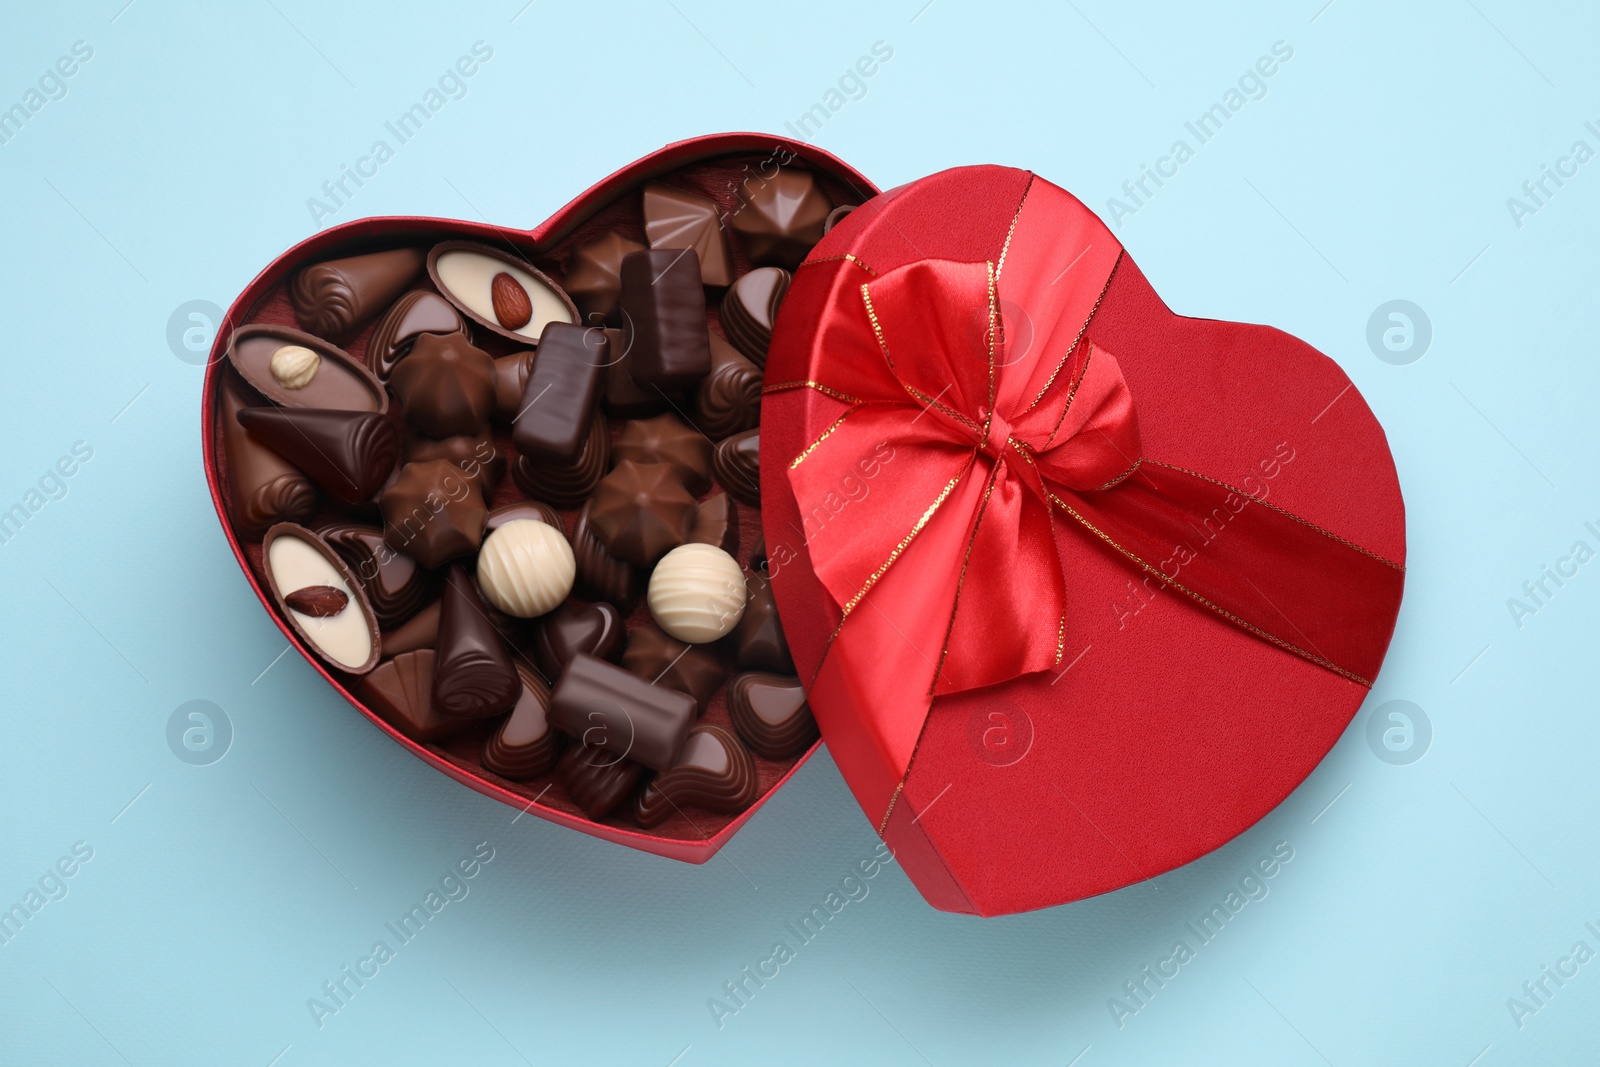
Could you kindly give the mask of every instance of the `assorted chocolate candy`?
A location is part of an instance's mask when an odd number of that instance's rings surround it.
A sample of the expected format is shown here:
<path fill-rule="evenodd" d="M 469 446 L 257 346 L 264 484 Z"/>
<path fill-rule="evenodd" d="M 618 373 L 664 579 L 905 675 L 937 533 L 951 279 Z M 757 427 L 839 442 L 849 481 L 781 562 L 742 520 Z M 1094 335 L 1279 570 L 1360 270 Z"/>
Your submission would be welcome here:
<path fill-rule="evenodd" d="M 529 251 L 437 234 L 398 247 L 364 247 L 300 268 L 249 313 L 257 320 L 234 331 L 216 413 L 225 494 L 251 564 L 304 645 L 399 733 L 554 808 L 687 837 L 749 807 L 818 737 L 768 586 L 760 528 L 759 426 L 763 365 L 791 272 L 841 212 L 812 172 L 787 167 L 742 182 L 692 167 L 634 188 L 549 248 Z"/>

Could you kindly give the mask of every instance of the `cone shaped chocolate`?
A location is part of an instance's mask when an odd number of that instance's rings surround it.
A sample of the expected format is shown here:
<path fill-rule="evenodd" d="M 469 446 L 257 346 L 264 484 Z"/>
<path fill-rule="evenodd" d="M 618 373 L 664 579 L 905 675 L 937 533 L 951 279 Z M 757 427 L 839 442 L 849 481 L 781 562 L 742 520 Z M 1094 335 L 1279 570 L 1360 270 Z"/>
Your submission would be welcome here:
<path fill-rule="evenodd" d="M 300 271 L 290 282 L 288 291 L 299 327 L 336 343 L 347 339 L 391 304 L 421 271 L 425 261 L 424 252 L 413 248 L 401 248 L 315 264 Z"/>
<path fill-rule="evenodd" d="M 305 408 L 279 408 L 257 407 L 239 411 L 238 421 L 252 436 L 302 471 L 335 499 L 354 506 L 370 501 L 392 473 L 399 455 L 400 442 L 397 428 L 384 416 L 374 413 Z"/>
<path fill-rule="evenodd" d="M 513 706 L 522 686 L 501 636 L 491 622 L 468 574 L 456 565 L 448 573 L 442 598 L 433 689 L 434 702 L 443 713 L 464 718 L 482 718 L 505 712 Z"/>

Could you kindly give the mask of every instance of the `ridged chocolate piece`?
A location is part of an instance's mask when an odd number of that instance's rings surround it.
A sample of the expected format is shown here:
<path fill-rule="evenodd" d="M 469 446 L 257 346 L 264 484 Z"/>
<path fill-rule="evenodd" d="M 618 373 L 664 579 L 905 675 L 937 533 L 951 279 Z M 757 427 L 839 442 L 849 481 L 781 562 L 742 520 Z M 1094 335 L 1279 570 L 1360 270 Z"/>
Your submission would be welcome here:
<path fill-rule="evenodd" d="M 833 207 L 810 172 L 780 167 L 772 177 L 751 176 L 744 181 L 741 191 L 741 205 L 732 215 L 731 224 L 740 235 L 742 245 L 753 262 L 795 270 L 822 236 L 823 226 Z"/>
<path fill-rule="evenodd" d="M 547 717 L 549 689 L 533 670 L 519 661 L 515 666 L 521 686 L 521 691 L 507 721 L 487 740 L 481 760 L 487 769 L 507 779 L 522 780 L 546 774 L 555 767 L 561 748 L 562 736 L 550 726 Z"/>
<path fill-rule="evenodd" d="M 652 685 L 663 685 L 689 695 L 695 699 L 698 712 L 703 714 L 710 700 L 726 679 L 728 671 L 708 646 L 686 644 L 671 637 L 654 625 L 647 623 L 634 628 L 628 635 L 627 648 L 622 657 L 622 667 Z"/>
<path fill-rule="evenodd" d="M 422 568 L 410 557 L 394 550 L 386 544 L 381 529 L 355 524 L 339 524 L 325 527 L 319 531 L 323 538 L 347 564 L 364 590 L 381 627 L 386 630 L 394 628 L 413 616 L 434 598 L 436 589 L 434 577 Z"/>
<path fill-rule="evenodd" d="M 406 463 L 419 462 L 441 459 L 451 462 L 462 474 L 476 485 L 486 500 L 491 499 L 506 467 L 505 457 L 495 444 L 492 436 L 486 429 L 476 434 L 465 434 L 439 439 L 418 435 L 407 436 L 403 446 L 403 458 Z"/>
<path fill-rule="evenodd" d="M 716 481 L 739 502 L 755 507 L 760 507 L 759 429 L 753 429 L 725 439 L 717 444 L 713 457 L 713 471 Z"/>
<path fill-rule="evenodd" d="M 482 538 L 486 512 L 483 497 L 471 480 L 448 460 L 434 460 L 403 465 L 397 478 L 379 495 L 379 505 L 385 519 L 384 536 L 389 546 L 414 558 L 427 567 L 436 567 L 477 550 Z"/>
<path fill-rule="evenodd" d="M 796 671 L 782 628 L 770 582 L 758 579 L 747 581 L 747 597 L 744 611 L 729 637 L 740 669 L 792 675 Z"/>
<path fill-rule="evenodd" d="M 688 542 L 712 545 L 736 557 L 739 538 L 738 515 L 733 499 L 725 493 L 717 493 L 700 502 L 688 538 Z"/>
<path fill-rule="evenodd" d="M 777 267 L 762 267 L 750 271 L 739 278 L 724 296 L 719 309 L 719 322 L 727 338 L 738 350 L 759 367 L 764 368 L 778 310 L 792 280 L 789 272 Z"/>
<path fill-rule="evenodd" d="M 287 290 L 300 327 L 335 343 L 347 340 L 401 294 L 423 268 L 426 256 L 418 249 L 402 248 L 324 262 L 304 268 L 291 279 Z"/>
<path fill-rule="evenodd" d="M 715 813 L 738 813 L 751 805 L 759 795 L 759 782 L 753 758 L 739 738 L 722 726 L 707 723 L 694 727 L 675 765 L 651 780 L 640 794 L 635 806 L 635 819 L 642 828 L 655 827 L 686 808 L 696 808 Z"/>
<path fill-rule="evenodd" d="M 510 425 L 522 407 L 524 390 L 536 355 L 535 350 L 530 349 L 494 359 L 494 419 L 501 424 Z"/>
<path fill-rule="evenodd" d="M 710 370 L 710 354 L 705 312 L 705 293 L 700 276 L 698 258 L 693 250 L 652 249 L 630 254 L 623 259 L 621 303 L 626 333 L 630 373 L 639 385 L 670 390 L 693 385 Z"/>
<path fill-rule="evenodd" d="M 503 713 L 513 705 L 520 691 L 520 682 L 502 638 L 489 618 L 469 576 L 457 565 L 447 573 L 441 604 L 433 692 L 434 704 L 445 714 L 474 719 Z"/>
<path fill-rule="evenodd" d="M 507 522 L 524 520 L 541 521 L 566 535 L 565 525 L 559 513 L 549 505 L 539 501 L 519 501 L 500 506 L 489 511 L 486 517 L 485 530 L 486 535 Z"/>
<path fill-rule="evenodd" d="M 587 443 L 576 461 L 570 465 L 519 455 L 512 467 L 513 480 L 525 495 L 564 509 L 577 508 L 585 502 L 609 469 L 611 445 L 608 427 L 603 417 L 595 415 L 591 421 Z"/>
<path fill-rule="evenodd" d="M 606 369 L 605 384 L 602 400 L 603 409 L 614 418 L 635 418 L 653 415 L 666 410 L 674 403 L 667 394 L 654 387 L 644 387 L 635 382 L 629 369 L 628 342 L 623 330 L 609 328 L 604 331 L 608 341 L 610 361 Z"/>
<path fill-rule="evenodd" d="M 638 463 L 623 459 L 596 487 L 589 513 L 589 524 L 611 555 L 640 567 L 649 567 L 665 553 L 684 543 L 688 536 L 696 508 L 695 499 L 683 485 L 674 468 L 662 463 Z"/>
<path fill-rule="evenodd" d="M 353 506 L 369 502 L 391 475 L 399 455 L 400 439 L 396 427 L 385 416 L 368 412 L 336 411 L 306 408 L 257 408 L 247 408 L 238 413 L 238 421 L 257 439 L 304 472 L 333 498 Z"/>
<path fill-rule="evenodd" d="M 305 474 L 251 435 L 239 422 L 239 414 L 248 407 L 231 385 L 221 388 L 219 417 L 222 425 L 223 445 L 227 466 L 227 478 L 230 513 L 240 533 L 258 534 L 277 522 L 300 520 L 311 514 L 316 505 L 317 494 Z"/>
<path fill-rule="evenodd" d="M 521 408 L 513 420 L 513 440 L 518 452 L 531 458 L 569 464 L 576 461 L 587 439 L 609 357 L 609 344 L 604 331 L 566 323 L 551 323 L 542 331 L 535 360 L 525 386 Z"/>
<path fill-rule="evenodd" d="M 752 751 L 765 758 L 779 760 L 799 755 L 817 739 L 818 731 L 807 703 L 804 689 L 797 677 L 766 673 L 744 673 L 735 676 L 728 686 L 728 708 L 734 728 Z"/>
<path fill-rule="evenodd" d="M 541 671 L 549 678 L 558 678 L 572 658 L 581 653 L 612 662 L 622 646 L 625 631 L 622 617 L 614 605 L 604 601 L 582 604 L 569 600 L 540 619 L 533 643 L 534 657 Z"/>
<path fill-rule="evenodd" d="M 401 654 L 383 662 L 362 678 L 356 689 L 356 694 L 363 704 L 409 739 L 423 743 L 434 743 L 458 733 L 472 725 L 472 720 L 446 715 L 433 703 L 432 690 L 436 653 L 431 649 L 420 649 Z"/>
<path fill-rule="evenodd" d="M 629 253 L 643 250 L 646 246 L 612 231 L 577 249 L 563 278 L 563 286 L 578 306 L 585 323 L 590 324 L 609 319 L 617 309 L 621 285 L 620 276 L 621 260 Z"/>
<path fill-rule="evenodd" d="M 617 756 L 600 748 L 576 744 L 567 746 L 558 763 L 557 776 L 573 801 L 593 820 L 602 819 L 630 797 L 644 773 L 644 768 L 637 763 Z"/>
<path fill-rule="evenodd" d="M 716 440 L 757 426 L 760 419 L 763 374 L 761 369 L 738 352 L 732 345 L 714 334 L 709 339 L 712 356 L 712 371 L 702 380 L 697 393 L 699 428 L 711 439 Z"/>
<path fill-rule="evenodd" d="M 577 571 L 576 589 L 582 595 L 593 600 L 604 600 L 615 605 L 625 613 L 629 612 L 644 588 L 644 575 L 642 571 L 611 555 L 593 531 L 590 522 L 591 504 L 585 506 L 578 519 L 571 536 Z"/>
<path fill-rule="evenodd" d="M 553 689 L 549 711 L 551 723 L 586 746 L 593 746 L 659 771 L 669 769 L 677 758 L 695 718 L 696 706 L 692 696 L 663 687 L 653 686 L 621 668 L 589 655 L 579 654 L 572 658 Z"/>
<path fill-rule="evenodd" d="M 394 368 L 388 381 L 402 407 L 407 424 L 416 431 L 437 438 L 480 433 L 494 409 L 494 364 L 491 358 L 461 335 L 424 334 L 415 341 L 411 353 Z"/>
<path fill-rule="evenodd" d="M 698 258 L 702 283 L 709 286 L 727 286 L 732 280 L 732 262 L 719 209 L 716 203 L 704 197 L 657 183 L 649 183 L 643 190 L 643 211 L 646 236 L 652 249 L 693 249 Z"/>
<path fill-rule="evenodd" d="M 378 321 L 366 344 L 365 363 L 381 380 L 387 380 L 394 366 L 409 353 L 416 339 L 423 334 L 458 334 L 468 338 L 468 328 L 465 320 L 448 301 L 430 290 L 414 290 L 403 295 Z"/>
<path fill-rule="evenodd" d="M 381 653 L 384 658 L 394 657 L 404 653 L 424 648 L 431 649 L 436 645 L 441 604 L 437 600 L 420 610 L 410 619 L 392 631 L 381 636 Z"/>
<path fill-rule="evenodd" d="M 664 463 L 675 468 L 686 489 L 697 496 L 710 488 L 713 445 L 704 435 L 690 427 L 674 414 L 664 414 L 654 418 L 636 420 L 626 423 L 613 448 L 613 459 L 619 463 L 625 460 L 641 463 Z"/>

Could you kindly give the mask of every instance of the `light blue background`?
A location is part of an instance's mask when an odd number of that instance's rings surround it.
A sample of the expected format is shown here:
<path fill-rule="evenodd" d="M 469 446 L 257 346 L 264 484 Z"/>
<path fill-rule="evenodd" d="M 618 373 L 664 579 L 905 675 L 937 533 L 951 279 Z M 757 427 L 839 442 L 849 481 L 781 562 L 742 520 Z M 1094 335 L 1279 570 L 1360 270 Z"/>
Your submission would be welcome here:
<path fill-rule="evenodd" d="M 1590 962 L 1519 1029 L 1506 1002 L 1600 923 L 1595 639 L 1600 563 L 1588 564 L 1519 629 L 1505 603 L 1600 521 L 1595 289 L 1600 162 L 1591 162 L 1518 228 L 1505 201 L 1600 122 L 1600 12 L 1486 0 L 1404 6 L 1356 0 L 1231 4 L 719 3 L 408 5 L 256 0 L 216 7 L 168 0 L 12 7 L 0 37 L 0 106 L 10 106 L 80 39 L 94 56 L 0 151 L 5 297 L 0 303 L 0 510 L 16 502 L 79 440 L 94 455 L 0 552 L 4 744 L 0 744 L 0 906 L 18 900 L 78 841 L 94 856 L 0 953 L 0 1059 L 8 1064 L 703 1063 L 1550 1063 L 1594 1062 L 1600 962 Z M 190 299 L 225 305 L 262 265 L 316 228 L 306 203 L 478 39 L 494 58 L 332 218 L 421 213 L 531 226 L 593 181 L 671 139 L 732 128 L 783 132 L 880 39 L 894 55 L 812 138 L 888 187 L 948 166 L 989 161 L 1033 168 L 1100 209 L 1280 40 L 1294 57 L 1117 232 L 1160 292 L 1179 312 L 1275 324 L 1306 339 L 1344 366 L 1386 427 L 1406 494 L 1411 566 L 1397 636 L 1373 698 L 1325 763 L 1282 807 L 1231 846 L 1152 883 L 1042 913 L 987 921 L 937 913 L 891 868 L 719 1030 L 706 1005 L 874 849 L 876 838 L 825 755 L 810 762 L 715 861 L 698 868 L 644 856 L 524 817 L 454 784 L 394 746 L 323 685 L 260 610 L 222 539 L 201 474 L 197 368 L 168 348 L 168 316 Z M 305 1004 L 481 840 L 496 851 L 469 889 L 319 1030 Z M 1108 1004 L 1280 840 L 1295 857 L 1222 934 L 1119 1029 Z M 1364 733 L 1370 709 L 1391 698 L 1416 702 L 1433 723 L 1432 747 L 1409 766 L 1380 761 Z M 191 767 L 168 750 L 167 718 L 192 698 L 222 706 L 235 734 L 221 762 Z M 1368 348 L 1367 319 L 1389 299 L 1413 300 L 1432 321 L 1433 343 L 1420 362 L 1391 366 Z"/>

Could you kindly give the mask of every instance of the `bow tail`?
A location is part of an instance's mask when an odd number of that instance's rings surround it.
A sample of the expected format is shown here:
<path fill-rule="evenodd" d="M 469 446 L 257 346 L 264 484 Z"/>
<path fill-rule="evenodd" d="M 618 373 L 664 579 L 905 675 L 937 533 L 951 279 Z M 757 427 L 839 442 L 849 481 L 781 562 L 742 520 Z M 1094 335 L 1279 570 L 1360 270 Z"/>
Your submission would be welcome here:
<path fill-rule="evenodd" d="M 1045 503 L 1042 483 L 1030 488 L 1022 479 L 1038 480 L 1038 473 L 1025 466 L 1020 474 L 1006 462 L 994 463 L 986 483 L 981 508 L 961 556 L 956 581 L 956 598 L 943 648 L 935 693 L 942 695 L 1002 682 L 1053 666 L 1060 659 L 1065 607 L 1065 582 L 1050 510 Z"/>
<path fill-rule="evenodd" d="M 1146 571 L 1152 591 L 1166 586 L 1227 621 L 1369 689 L 1381 665 L 1394 624 L 1393 607 L 1400 599 L 1404 568 L 1245 491 L 1185 469 L 1147 459 L 1112 491 L 1076 491 L 1053 485 L 1055 506 L 1096 540 Z"/>

